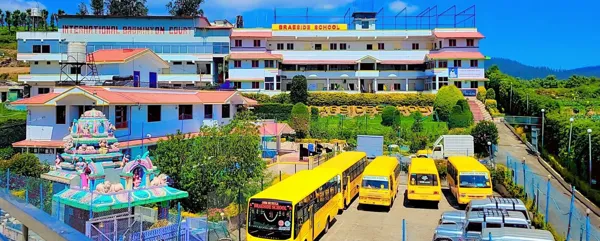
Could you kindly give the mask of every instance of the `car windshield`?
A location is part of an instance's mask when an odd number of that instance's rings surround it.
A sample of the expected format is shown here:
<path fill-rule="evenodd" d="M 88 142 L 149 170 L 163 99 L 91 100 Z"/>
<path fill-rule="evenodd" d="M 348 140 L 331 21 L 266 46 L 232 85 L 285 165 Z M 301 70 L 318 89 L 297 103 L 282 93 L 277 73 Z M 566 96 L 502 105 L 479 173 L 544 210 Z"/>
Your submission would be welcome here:
<path fill-rule="evenodd" d="M 461 173 L 459 177 L 460 185 L 460 187 L 471 188 L 489 188 L 491 185 L 489 177 L 487 173 Z"/>
<path fill-rule="evenodd" d="M 363 177 L 362 186 L 363 188 L 378 189 L 382 189 L 387 190 L 389 189 L 389 185 L 388 178 L 384 177 L 372 176 L 365 176 Z"/>
<path fill-rule="evenodd" d="M 437 186 L 438 184 L 437 176 L 434 174 L 411 174 L 410 182 L 411 185 L 426 186 Z"/>
<path fill-rule="evenodd" d="M 248 232 L 252 237 L 265 238 L 273 240 L 285 240 L 291 238 L 292 212 L 292 204 L 288 202 L 265 200 L 256 200 L 252 199 L 249 204 L 248 225 Z"/>

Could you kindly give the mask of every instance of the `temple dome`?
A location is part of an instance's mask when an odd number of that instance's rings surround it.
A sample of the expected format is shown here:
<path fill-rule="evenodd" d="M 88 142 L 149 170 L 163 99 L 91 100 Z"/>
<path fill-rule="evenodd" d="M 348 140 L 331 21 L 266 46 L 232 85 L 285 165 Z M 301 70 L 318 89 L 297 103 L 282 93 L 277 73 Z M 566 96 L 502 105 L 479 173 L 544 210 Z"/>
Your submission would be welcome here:
<path fill-rule="evenodd" d="M 102 112 L 95 109 L 91 109 L 91 110 L 86 111 L 82 114 L 81 118 L 105 118 L 105 116 Z"/>

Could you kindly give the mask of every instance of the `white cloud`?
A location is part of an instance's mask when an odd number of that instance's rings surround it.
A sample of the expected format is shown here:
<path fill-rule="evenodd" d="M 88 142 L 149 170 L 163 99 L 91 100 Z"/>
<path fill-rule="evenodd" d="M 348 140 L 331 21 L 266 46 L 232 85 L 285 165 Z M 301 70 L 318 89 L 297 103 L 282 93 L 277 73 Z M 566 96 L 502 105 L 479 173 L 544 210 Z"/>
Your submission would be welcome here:
<path fill-rule="evenodd" d="M 303 8 L 307 7 L 315 9 L 326 9 L 324 10 L 334 9 L 352 2 L 354 0 L 329 0 L 327 1 L 317 0 L 287 1 L 277 0 L 223 0 L 219 1 L 212 1 L 208 2 L 203 6 L 208 6 L 217 9 L 224 9 L 228 11 L 235 11 L 239 13 L 252 10 L 259 9 L 272 9 L 273 7 L 290 8 Z"/>
<path fill-rule="evenodd" d="M 403 1 L 398 0 L 391 2 L 389 5 L 389 9 L 395 12 L 401 12 L 405 7 L 408 14 L 412 13 L 418 10 L 419 8 L 419 7 L 415 5 L 411 5 Z"/>
<path fill-rule="evenodd" d="M 41 3 L 36 1 L 16 0 L 3 0 L 1 1 L 0 2 L 0 7 L 3 11 L 10 10 L 8 11 L 21 10 L 27 10 L 25 9 L 33 8 L 46 9 L 46 7 Z"/>

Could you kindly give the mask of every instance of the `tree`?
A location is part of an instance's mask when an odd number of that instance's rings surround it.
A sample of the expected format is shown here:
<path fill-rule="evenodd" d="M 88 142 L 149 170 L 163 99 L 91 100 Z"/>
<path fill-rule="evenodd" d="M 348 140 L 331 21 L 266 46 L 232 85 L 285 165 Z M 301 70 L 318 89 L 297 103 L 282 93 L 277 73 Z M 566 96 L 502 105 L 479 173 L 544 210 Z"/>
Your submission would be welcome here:
<path fill-rule="evenodd" d="M 26 12 L 21 12 L 20 17 L 20 21 L 22 25 L 27 27 L 28 31 L 30 29 L 30 25 L 31 23 L 30 18 L 30 14 Z"/>
<path fill-rule="evenodd" d="M 48 172 L 49 170 L 48 166 L 43 165 L 39 160 L 38 157 L 33 154 L 29 153 L 17 153 L 8 160 L 0 162 L 0 169 L 6 170 L 9 167 L 11 174 L 15 174 L 20 175 L 32 177 L 38 177 L 42 174 Z"/>
<path fill-rule="evenodd" d="M 41 17 L 41 21 L 46 31 L 48 30 L 48 26 L 47 22 L 48 14 L 49 14 L 48 10 L 44 9 L 43 8 L 40 12 Z"/>
<path fill-rule="evenodd" d="M 92 0 L 91 3 L 91 7 L 93 15 L 103 15 L 104 13 L 104 1 L 102 0 Z"/>
<path fill-rule="evenodd" d="M 20 10 L 15 10 L 11 15 L 12 26 L 13 25 L 17 31 L 20 24 L 21 24 L 21 20 L 20 15 L 21 14 Z"/>
<path fill-rule="evenodd" d="M 31 9 L 27 9 L 25 13 L 26 14 L 26 18 L 31 19 L 31 11 L 32 11 Z M 33 23 L 32 21 L 28 21 L 27 26 L 27 30 L 30 31 L 31 27 L 31 26 Z"/>
<path fill-rule="evenodd" d="M 302 138 L 306 137 L 309 132 L 309 121 L 310 116 L 309 111 L 307 106 L 302 103 L 298 103 L 293 106 L 291 113 L 290 122 L 291 129 L 292 127 L 295 131 L 297 137 Z"/>
<path fill-rule="evenodd" d="M 471 134 L 474 138 L 475 152 L 482 155 L 487 156 L 489 153 L 487 142 L 491 142 L 493 144 L 497 144 L 499 136 L 497 128 L 493 122 L 489 121 L 481 121 L 473 129 Z"/>
<path fill-rule="evenodd" d="M 266 164 L 260 157 L 260 138 L 257 127 L 250 121 L 235 118 L 229 125 L 217 127 L 201 127 L 199 136 L 193 137 L 179 133 L 168 137 L 168 140 L 158 142 L 157 147 L 151 154 L 155 160 L 154 164 L 164 173 L 174 180 L 173 187 L 189 192 L 189 197 L 182 201 L 183 208 L 195 213 L 207 209 L 207 197 L 210 193 L 217 192 L 235 196 L 239 189 L 247 198 L 259 191 L 255 186 L 260 184 L 265 175 Z"/>
<path fill-rule="evenodd" d="M 434 103 L 434 111 L 436 112 L 437 116 L 440 121 L 448 121 L 452 108 L 456 105 L 458 100 L 465 99 L 460 89 L 453 85 L 448 85 L 450 86 L 445 86 L 440 89 L 437 94 Z"/>
<path fill-rule="evenodd" d="M 85 3 L 86 2 L 80 2 L 78 6 L 78 13 L 77 11 L 76 15 L 88 15 L 88 11 L 87 6 Z"/>
<path fill-rule="evenodd" d="M 148 8 L 145 5 L 147 0 L 105 0 L 105 4 L 108 14 L 108 15 L 123 16 L 146 16 L 148 12 Z"/>
<path fill-rule="evenodd" d="M 414 137 L 409 147 L 411 152 L 415 153 L 419 150 L 425 149 L 427 145 L 428 138 L 425 136 L 418 135 Z"/>
<path fill-rule="evenodd" d="M 292 104 L 301 103 L 302 103 L 306 104 L 308 100 L 307 83 L 306 77 L 302 75 L 297 75 L 293 77 L 291 87 L 290 93 L 290 97 L 292 102 Z"/>
<path fill-rule="evenodd" d="M 5 21 L 4 17 L 4 13 L 0 8 L 0 26 L 4 26 Z"/>
<path fill-rule="evenodd" d="M 317 107 L 312 106 L 310 110 L 311 110 L 311 120 L 314 121 L 318 121 L 319 117 L 319 111 Z"/>
<path fill-rule="evenodd" d="M 166 6 L 170 14 L 174 16 L 194 16 L 203 15 L 203 10 L 199 8 L 201 4 L 204 3 L 204 0 L 171 0 Z"/>
<path fill-rule="evenodd" d="M 382 120 L 381 124 L 385 126 L 393 126 L 395 122 L 399 121 L 399 112 L 395 107 L 391 106 L 388 106 L 384 108 L 382 114 Z"/>
<path fill-rule="evenodd" d="M 58 27 L 59 24 L 59 18 L 64 15 L 65 15 L 65 11 L 61 9 L 59 9 L 57 10 L 57 14 L 56 23 Z"/>
<path fill-rule="evenodd" d="M 424 120 L 422 113 L 418 111 L 411 113 L 411 117 L 412 117 L 414 121 L 411 127 L 411 131 L 414 133 L 418 133 L 422 131 L 423 129 L 423 118 Z"/>
<path fill-rule="evenodd" d="M 8 26 L 8 30 L 10 31 L 10 27 L 12 23 L 11 12 L 7 10 L 6 9 L 4 17 L 5 19 L 6 25 Z"/>
<path fill-rule="evenodd" d="M 491 89 L 487 91 L 486 95 L 486 99 L 490 99 L 495 100 L 496 98 L 495 92 L 494 89 Z"/>
<path fill-rule="evenodd" d="M 50 18 L 50 26 L 52 30 L 53 28 L 54 30 L 55 26 L 56 13 L 55 13 L 51 15 Z"/>
<path fill-rule="evenodd" d="M 486 94 L 487 92 L 485 88 L 486 87 L 480 86 L 477 89 L 477 91 L 476 98 L 482 102 L 482 103 L 485 102 Z"/>

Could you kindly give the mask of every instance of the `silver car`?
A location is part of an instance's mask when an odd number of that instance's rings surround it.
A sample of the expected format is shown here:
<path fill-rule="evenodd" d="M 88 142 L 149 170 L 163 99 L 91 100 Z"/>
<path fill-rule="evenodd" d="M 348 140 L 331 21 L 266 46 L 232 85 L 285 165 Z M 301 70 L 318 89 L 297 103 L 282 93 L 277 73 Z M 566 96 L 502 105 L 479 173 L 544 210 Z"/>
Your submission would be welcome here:
<path fill-rule="evenodd" d="M 432 241 L 455 241 L 476 240 L 480 240 L 482 230 L 486 228 L 499 228 L 508 227 L 526 229 L 532 229 L 527 219 L 523 213 L 518 211 L 510 211 L 494 209 L 489 210 L 468 212 L 464 220 L 450 221 L 441 221 L 441 224 L 436 228 Z"/>
<path fill-rule="evenodd" d="M 505 227 L 503 228 L 487 228 L 483 229 L 481 237 L 481 241 L 553 241 L 555 240 L 553 236 L 549 231 L 545 230 L 537 230 L 514 228 Z"/>
<path fill-rule="evenodd" d="M 439 224 L 445 223 L 449 223 L 464 222 L 465 219 L 468 212 L 498 209 L 510 211 L 515 211 L 522 212 L 526 219 L 530 220 L 529 214 L 525 205 L 520 199 L 512 198 L 503 198 L 494 197 L 486 199 L 473 200 L 467 205 L 464 211 L 460 210 L 454 211 L 448 211 L 443 213 L 440 220 Z"/>

